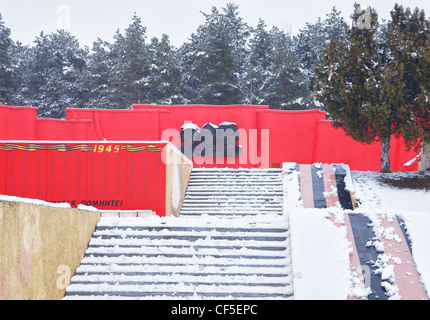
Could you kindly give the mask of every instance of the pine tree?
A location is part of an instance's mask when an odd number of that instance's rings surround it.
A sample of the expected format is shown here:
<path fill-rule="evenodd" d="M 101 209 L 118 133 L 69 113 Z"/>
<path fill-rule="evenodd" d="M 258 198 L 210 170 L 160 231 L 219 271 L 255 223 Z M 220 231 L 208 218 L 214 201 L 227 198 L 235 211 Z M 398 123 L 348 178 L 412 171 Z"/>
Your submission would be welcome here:
<path fill-rule="evenodd" d="M 422 79 L 414 80 L 405 66 L 412 67 L 414 59 L 410 57 L 416 57 L 412 46 L 405 45 L 394 40 L 403 38 L 414 41 L 412 34 L 405 33 L 401 34 L 396 26 L 400 22 L 396 22 L 395 13 L 392 12 L 393 22 L 380 30 L 376 11 L 372 9 L 369 18 L 368 28 L 359 23 L 363 13 L 357 3 L 352 17 L 353 26 L 346 29 L 346 42 L 333 39 L 323 53 L 322 61 L 316 67 L 318 99 L 326 106 L 334 121 L 334 126 L 343 128 L 347 134 L 356 140 L 368 144 L 378 141 L 382 143 L 381 157 L 382 171 L 387 172 L 391 170 L 389 155 L 390 147 L 390 140 L 392 135 L 403 136 L 408 142 L 413 143 L 417 142 L 419 127 L 414 109 L 410 107 L 420 99 L 424 99 L 428 84 Z M 416 68 L 410 71 L 428 74 L 429 66 L 424 66 L 426 59 L 418 58 L 417 63 L 422 69 Z M 398 19 L 408 25 L 415 31 L 414 20 L 410 17 Z M 429 50 L 419 47 L 423 52 Z"/>
<path fill-rule="evenodd" d="M 181 103 L 180 88 L 182 78 L 179 63 L 179 59 L 175 49 L 170 43 L 169 35 L 163 34 L 161 40 L 157 38 L 152 38 L 148 49 L 150 60 L 149 74 L 146 80 L 146 97 L 147 103 L 170 104 L 174 104 Z"/>
<path fill-rule="evenodd" d="M 270 32 L 266 30 L 267 26 L 264 20 L 260 19 L 256 28 L 252 31 L 252 35 L 249 46 L 250 46 L 246 61 L 246 66 L 249 92 L 248 97 L 248 104 L 264 104 L 264 93 L 265 81 L 270 75 L 270 69 L 274 62 L 272 53 L 273 49 L 273 40 Z"/>
<path fill-rule="evenodd" d="M 9 78 L 12 89 L 9 95 L 10 105 L 27 105 L 23 96 L 24 91 L 23 86 L 24 78 L 27 73 L 27 69 L 30 61 L 32 57 L 32 49 L 27 45 L 23 46 L 21 42 L 13 43 L 11 51 L 11 67 L 13 71 Z"/>
<path fill-rule="evenodd" d="M 80 101 L 84 97 L 86 89 L 83 86 L 80 75 L 86 67 L 87 52 L 79 47 L 79 43 L 76 38 L 66 31 L 60 30 L 52 34 L 46 36 L 43 32 L 36 39 L 35 44 L 28 56 L 30 58 L 23 67 L 22 78 L 21 96 L 25 104 L 32 106 L 39 107 L 39 115 L 42 117 L 60 118 L 65 116 L 65 109 L 69 107 L 76 107 L 80 106 Z"/>
<path fill-rule="evenodd" d="M 242 89 L 243 69 L 246 45 L 246 38 L 248 34 L 248 27 L 239 16 L 237 6 L 232 4 L 227 4 L 222 13 L 214 6 L 210 14 L 203 13 L 205 20 L 205 24 L 200 26 L 195 34 L 191 35 L 190 42 L 187 43 L 180 49 L 183 54 L 184 80 L 189 82 L 185 85 L 185 92 L 192 95 L 191 100 L 189 96 L 183 95 L 194 103 L 223 104 L 233 104 L 243 101 Z"/>
<path fill-rule="evenodd" d="M 200 52 L 196 51 L 197 45 L 197 40 L 195 35 L 192 35 L 189 42 L 182 44 L 178 51 L 179 66 L 181 74 L 182 80 L 180 86 L 180 95 L 184 104 L 198 103 L 203 101 L 201 94 L 201 87 L 200 76 L 195 70 L 195 62 L 199 57 L 200 54 L 205 54 L 204 52 Z"/>
<path fill-rule="evenodd" d="M 387 60 L 388 65 L 395 65 L 401 63 L 403 72 L 401 81 L 404 83 L 403 94 L 404 106 L 399 112 L 397 121 L 406 122 L 410 122 L 412 118 L 419 125 L 415 126 L 399 126 L 399 130 L 401 134 L 405 139 L 409 147 L 419 147 L 419 142 L 420 138 L 429 139 L 430 133 L 430 25 L 430 21 L 426 19 L 425 11 L 416 8 L 413 12 L 408 8 L 404 9 L 403 7 L 396 4 L 391 13 L 392 20 L 388 23 L 386 34 Z"/>
<path fill-rule="evenodd" d="M 315 23 L 306 23 L 306 27 L 299 32 L 294 38 L 295 47 L 296 52 L 299 57 L 304 69 L 305 74 L 309 79 L 309 86 L 313 96 L 315 76 L 314 67 L 317 62 L 321 61 L 323 49 L 330 41 L 330 39 L 334 39 L 338 41 L 344 41 L 345 37 L 344 19 L 340 16 L 341 12 L 337 11 L 334 6 L 330 12 L 323 21 L 320 17 Z M 314 104 L 323 109 L 325 107 L 319 105 L 314 96 L 312 98 Z"/>
<path fill-rule="evenodd" d="M 115 107 L 115 96 L 112 89 L 111 78 L 114 67 L 114 63 L 111 51 L 111 44 L 98 38 L 93 44 L 92 50 L 88 58 L 88 64 L 85 73 L 84 81 L 86 86 L 89 90 L 83 100 L 83 103 L 86 108 L 102 108 L 109 109 Z"/>
<path fill-rule="evenodd" d="M 12 86 L 13 69 L 12 66 L 12 52 L 13 42 L 10 37 L 10 29 L 6 27 L 2 19 L 2 17 L 0 14 L 0 103 L 9 104 L 10 102 L 10 96 L 12 93 L 13 84 Z"/>
<path fill-rule="evenodd" d="M 310 105 L 310 95 L 308 79 L 300 62 L 298 57 L 295 52 L 293 43 L 291 38 L 277 27 L 273 27 L 270 31 L 266 31 L 265 22 L 261 19 L 250 41 L 250 50 L 247 67 L 250 80 L 250 84 L 252 84 L 252 100 L 260 104 L 268 105 L 274 109 L 284 109 L 291 108 L 293 104 Z"/>
<path fill-rule="evenodd" d="M 140 18 L 135 14 L 133 15 L 132 22 L 122 35 L 119 29 L 114 37 L 114 41 L 111 52 L 113 61 L 111 77 L 111 84 L 112 94 L 115 98 L 113 102 L 117 108 L 126 107 L 134 103 L 138 103 L 144 99 L 145 95 L 145 79 L 148 75 L 149 70 L 148 55 L 146 42 L 146 27 L 143 26 Z"/>

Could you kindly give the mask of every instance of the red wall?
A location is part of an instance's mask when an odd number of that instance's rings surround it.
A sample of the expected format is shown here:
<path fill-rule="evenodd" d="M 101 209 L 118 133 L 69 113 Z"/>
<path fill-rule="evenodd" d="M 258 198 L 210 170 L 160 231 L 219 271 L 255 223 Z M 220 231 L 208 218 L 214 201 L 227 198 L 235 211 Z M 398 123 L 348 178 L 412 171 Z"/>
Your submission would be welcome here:
<path fill-rule="evenodd" d="M 38 108 L 24 107 L 14 107 L 4 106 L 0 105 L 0 137 L 3 139 L 14 139 L 18 140 L 27 139 L 35 139 L 36 126 L 37 112 Z"/>
<path fill-rule="evenodd" d="M 104 210 L 131 210 L 146 209 L 155 211 L 158 215 L 165 216 L 165 206 L 166 167 L 162 160 L 162 155 L 164 144 L 149 144 L 136 143 L 132 144 L 101 142 L 96 144 L 83 142 L 71 143 L 40 143 L 36 141 L 32 144 L 28 143 L 0 143 L 0 194 L 43 200 L 51 202 L 69 202 L 74 208 L 79 204 L 89 205 Z M 128 148 L 129 144 L 139 149 Z"/>
<path fill-rule="evenodd" d="M 313 157 L 315 141 L 317 134 L 317 122 L 322 119 L 325 119 L 325 112 L 319 110 L 299 111 L 291 111 L 289 112 L 272 110 L 258 112 L 258 117 L 259 129 L 270 129 L 270 163 L 295 162 L 301 164 L 308 164 L 319 161 Z"/>
<path fill-rule="evenodd" d="M 269 110 L 269 106 L 249 106 L 245 105 L 219 106 L 196 105 L 186 106 L 134 105 L 132 110 L 67 109 L 67 120 L 37 119 L 37 108 L 0 106 L 0 140 L 41 140 L 66 141 L 160 141 L 164 131 L 170 129 L 180 131 L 184 122 L 192 122 L 202 128 L 204 124 L 211 122 L 217 125 L 225 121 L 237 123 L 238 127 L 242 132 L 239 144 L 247 148 L 244 158 L 232 158 L 233 163 L 227 163 L 227 159 L 221 159 L 224 163 L 219 165 L 213 158 L 213 164 L 200 164 L 201 158 L 195 159 L 195 167 L 267 167 L 276 166 L 284 162 L 296 162 L 302 164 L 308 164 L 317 162 L 330 163 L 348 163 L 352 170 L 380 171 L 380 144 L 365 145 L 355 142 L 340 129 L 334 129 L 329 121 L 325 121 L 326 113 L 320 110 L 300 111 L 285 111 Z M 415 157 L 415 152 L 406 152 L 402 140 L 393 138 L 391 152 L 392 170 L 397 171 L 406 171 L 417 170 L 417 164 L 407 169 L 403 164 Z M 257 130 L 257 150 L 253 153 L 249 153 L 251 130 Z M 261 142 L 263 129 L 270 129 L 270 145 Z M 268 148 L 268 159 L 258 159 Z M 178 137 L 171 137 L 170 141 L 178 147 Z"/>

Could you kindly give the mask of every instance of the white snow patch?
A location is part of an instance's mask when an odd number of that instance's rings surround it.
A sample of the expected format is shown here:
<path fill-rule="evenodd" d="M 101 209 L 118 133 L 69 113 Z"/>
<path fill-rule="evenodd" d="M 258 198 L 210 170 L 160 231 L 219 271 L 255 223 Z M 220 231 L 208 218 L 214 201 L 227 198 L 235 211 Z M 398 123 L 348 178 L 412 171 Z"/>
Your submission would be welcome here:
<path fill-rule="evenodd" d="M 336 227 L 327 217 L 328 211 L 319 209 L 295 209 L 290 212 L 290 226 L 293 268 L 293 278 L 295 299 L 300 300 L 346 300 L 349 294 L 351 294 L 353 286 L 353 276 L 350 269 L 349 256 L 351 248 L 351 244 L 346 237 L 346 226 Z"/>
<path fill-rule="evenodd" d="M 61 208 L 70 209 L 71 205 L 68 203 L 53 203 L 41 200 L 19 197 L 14 196 L 0 195 L 0 201 L 22 203 L 36 205 L 41 206 L 45 206 L 57 208 Z"/>
<path fill-rule="evenodd" d="M 182 127 L 183 130 L 191 129 L 193 130 L 200 131 L 200 129 L 196 124 L 192 123 L 185 123 Z"/>

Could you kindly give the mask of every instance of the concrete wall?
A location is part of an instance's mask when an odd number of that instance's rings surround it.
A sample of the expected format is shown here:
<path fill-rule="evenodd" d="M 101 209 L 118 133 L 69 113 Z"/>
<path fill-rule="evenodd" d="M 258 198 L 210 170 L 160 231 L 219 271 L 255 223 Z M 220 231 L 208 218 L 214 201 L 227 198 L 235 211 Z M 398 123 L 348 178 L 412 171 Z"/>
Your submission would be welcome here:
<path fill-rule="evenodd" d="M 168 144 L 166 147 L 166 202 L 166 216 L 179 216 L 183 204 L 191 173 L 194 164 L 187 158 L 176 148 L 172 145 Z"/>
<path fill-rule="evenodd" d="M 76 209 L 65 209 L 13 202 L 6 202 L 0 201 L 0 300 L 52 300 L 61 299 L 65 293 L 65 289 L 84 255 L 91 237 L 100 218 L 100 214 L 96 212 L 81 211 Z"/>

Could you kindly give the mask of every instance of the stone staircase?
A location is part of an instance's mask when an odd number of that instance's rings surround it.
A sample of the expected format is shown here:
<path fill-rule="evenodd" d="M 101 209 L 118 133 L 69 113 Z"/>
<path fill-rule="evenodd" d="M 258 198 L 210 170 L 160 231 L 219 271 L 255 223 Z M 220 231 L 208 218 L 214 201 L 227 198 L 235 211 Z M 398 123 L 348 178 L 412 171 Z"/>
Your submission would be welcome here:
<path fill-rule="evenodd" d="M 293 292 L 288 219 L 283 213 L 282 170 L 247 170 L 195 169 L 192 173 L 181 217 L 115 218 L 101 218 L 85 256 L 66 290 L 65 300 L 78 299 L 233 299 L 237 300 L 258 299 L 293 299 Z"/>
<path fill-rule="evenodd" d="M 283 194 L 282 173 L 282 169 L 272 169 L 268 170 L 250 169 L 229 170 L 223 169 L 193 169 L 181 215 L 184 216 L 198 216 L 202 214 L 225 216 L 243 216 L 267 214 L 272 214 L 283 215 Z"/>

